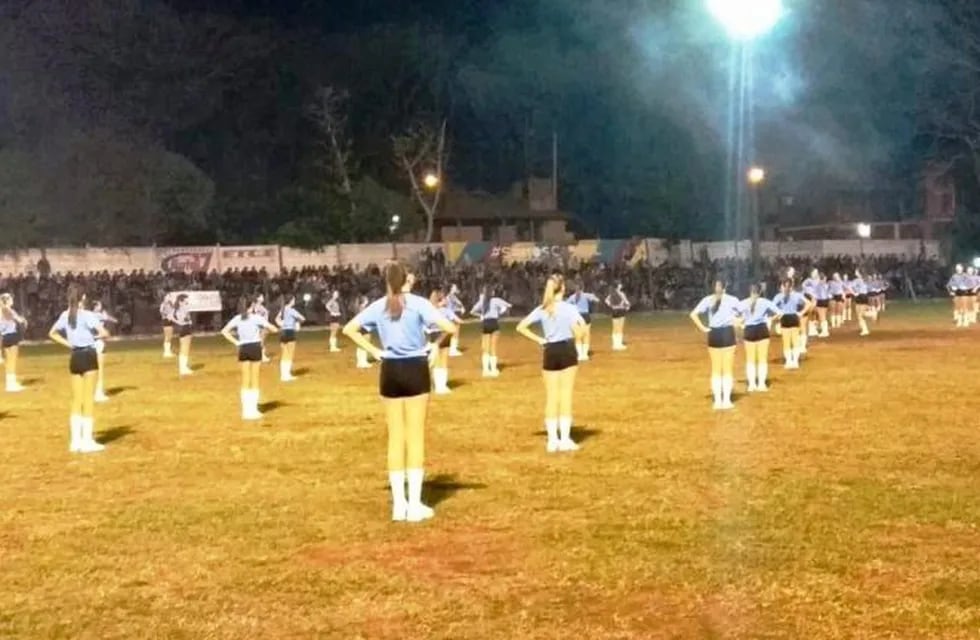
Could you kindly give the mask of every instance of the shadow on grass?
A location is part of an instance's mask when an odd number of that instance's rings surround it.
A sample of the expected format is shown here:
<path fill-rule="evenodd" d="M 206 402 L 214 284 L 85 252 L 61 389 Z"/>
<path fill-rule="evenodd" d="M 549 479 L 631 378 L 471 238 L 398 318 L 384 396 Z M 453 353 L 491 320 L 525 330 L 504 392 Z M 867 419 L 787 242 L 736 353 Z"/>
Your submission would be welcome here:
<path fill-rule="evenodd" d="M 303 376 L 309 374 L 311 370 L 309 367 L 300 367 L 302 368 L 295 369 L 292 373 L 296 376 Z"/>
<path fill-rule="evenodd" d="M 207 365 L 201 364 L 194 364 L 189 367 L 191 371 L 196 372 L 203 370 L 206 366 Z"/>
<path fill-rule="evenodd" d="M 32 378 L 27 378 L 20 381 L 21 385 L 25 387 L 31 387 L 43 382 L 43 378 L 39 377 L 34 377 Z"/>
<path fill-rule="evenodd" d="M 108 429 L 97 434 L 96 439 L 100 444 L 107 444 L 121 439 L 135 432 L 130 426 L 120 426 Z"/>
<path fill-rule="evenodd" d="M 469 383 L 461 380 L 453 380 L 448 382 L 448 387 L 452 390 L 465 386 Z"/>
<path fill-rule="evenodd" d="M 7 411 L 0 411 L 0 420 L 4 420 L 8 418 L 11 418 L 16 417 L 11 412 Z"/>
<path fill-rule="evenodd" d="M 288 404 L 278 400 L 274 400 L 261 403 L 258 408 L 263 413 L 267 413 L 275 411 L 284 406 Z"/>
<path fill-rule="evenodd" d="M 423 488 L 423 501 L 431 506 L 435 506 L 451 498 L 460 491 L 485 489 L 487 485 L 483 483 L 462 482 L 458 480 L 456 474 L 437 474 L 424 481 Z"/>
<path fill-rule="evenodd" d="M 106 395 L 110 397 L 114 397 L 120 395 L 124 392 L 137 389 L 137 386 L 130 386 L 124 385 L 120 386 L 112 387 L 106 390 Z"/>
<path fill-rule="evenodd" d="M 579 426 L 573 426 L 571 430 L 571 439 L 577 443 L 581 443 L 594 437 L 601 435 L 602 430 L 598 429 L 592 429 L 584 425 Z M 544 437 L 548 434 L 543 430 L 539 430 L 534 433 L 534 436 L 539 437 Z"/>

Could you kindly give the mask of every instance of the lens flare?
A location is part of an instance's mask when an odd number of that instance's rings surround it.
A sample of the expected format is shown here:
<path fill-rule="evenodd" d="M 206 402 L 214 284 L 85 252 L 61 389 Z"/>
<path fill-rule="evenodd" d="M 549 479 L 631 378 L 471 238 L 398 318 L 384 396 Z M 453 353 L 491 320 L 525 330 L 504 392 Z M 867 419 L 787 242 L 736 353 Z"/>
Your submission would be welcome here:
<path fill-rule="evenodd" d="M 783 15 L 783 8 L 781 0 L 707 0 L 707 6 L 709 11 L 724 27 L 733 39 L 746 41 L 754 39 L 764 34 L 773 28 Z"/>

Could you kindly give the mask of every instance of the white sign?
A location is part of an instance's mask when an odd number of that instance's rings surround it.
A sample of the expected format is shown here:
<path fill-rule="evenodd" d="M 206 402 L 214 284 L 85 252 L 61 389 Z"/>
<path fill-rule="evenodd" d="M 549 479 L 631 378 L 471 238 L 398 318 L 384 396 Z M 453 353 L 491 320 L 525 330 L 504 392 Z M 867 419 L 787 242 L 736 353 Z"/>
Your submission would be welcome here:
<path fill-rule="evenodd" d="M 222 311 L 221 295 L 219 291 L 177 291 L 170 294 L 171 298 L 175 301 L 179 295 L 186 295 L 188 298 L 188 309 L 191 313 L 206 312 L 218 312 Z"/>

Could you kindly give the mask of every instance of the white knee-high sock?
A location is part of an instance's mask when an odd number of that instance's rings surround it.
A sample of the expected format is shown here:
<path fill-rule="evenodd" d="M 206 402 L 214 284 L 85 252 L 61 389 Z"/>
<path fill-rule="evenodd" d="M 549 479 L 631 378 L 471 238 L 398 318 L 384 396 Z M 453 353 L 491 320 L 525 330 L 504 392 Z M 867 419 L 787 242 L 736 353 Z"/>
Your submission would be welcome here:
<path fill-rule="evenodd" d="M 560 416 L 558 420 L 559 432 L 559 439 L 563 441 L 569 441 L 571 438 L 572 416 Z"/>
<path fill-rule="evenodd" d="M 329 339 L 329 349 L 332 351 L 336 351 L 338 348 L 338 341 L 336 337 L 331 336 Z"/>
<path fill-rule="evenodd" d="M 240 389 L 240 396 L 241 408 L 243 415 L 249 412 L 250 404 L 250 393 L 248 389 Z"/>
<path fill-rule="evenodd" d="M 453 351 L 457 351 L 459 346 L 459 340 L 458 335 L 453 335 L 451 338 L 450 345 L 450 349 Z"/>
<path fill-rule="evenodd" d="M 182 355 L 178 355 L 178 366 L 180 374 L 186 373 L 189 369 L 189 357 Z"/>
<path fill-rule="evenodd" d="M 746 363 L 746 373 L 748 385 L 751 388 L 757 386 L 757 368 L 755 363 L 748 362 L 750 363 Z"/>
<path fill-rule="evenodd" d="M 715 404 L 721 404 L 723 395 L 722 382 L 722 376 L 711 376 L 711 382 L 712 392 Z"/>
<path fill-rule="evenodd" d="M 491 363 L 491 356 L 487 353 L 483 353 L 481 356 L 482 369 L 484 373 L 490 372 L 492 370 Z"/>
<path fill-rule="evenodd" d="M 734 380 L 732 376 L 722 376 L 722 402 L 726 404 L 730 403 L 734 384 Z"/>
<path fill-rule="evenodd" d="M 408 490 L 408 504 L 418 506 L 422 504 L 421 498 L 424 478 L 424 469 L 408 469 L 406 471 Z"/>
<path fill-rule="evenodd" d="M 74 450 L 78 448 L 82 442 L 82 417 L 77 415 L 70 415 L 70 449 Z"/>
<path fill-rule="evenodd" d="M 794 352 L 791 347 L 790 349 L 784 349 L 783 353 L 784 357 L 784 363 L 790 366 L 793 362 L 793 356 Z"/>
<path fill-rule="evenodd" d="M 495 372 L 498 371 L 498 357 L 494 355 L 489 356 L 489 361 L 490 369 Z"/>
<path fill-rule="evenodd" d="M 762 362 L 758 364 L 758 387 L 765 387 L 767 383 L 768 366 L 768 362 Z"/>
<path fill-rule="evenodd" d="M 403 506 L 407 504 L 406 491 L 406 473 L 403 469 L 396 471 L 389 471 L 389 483 L 392 497 L 392 501 L 395 506 Z"/>

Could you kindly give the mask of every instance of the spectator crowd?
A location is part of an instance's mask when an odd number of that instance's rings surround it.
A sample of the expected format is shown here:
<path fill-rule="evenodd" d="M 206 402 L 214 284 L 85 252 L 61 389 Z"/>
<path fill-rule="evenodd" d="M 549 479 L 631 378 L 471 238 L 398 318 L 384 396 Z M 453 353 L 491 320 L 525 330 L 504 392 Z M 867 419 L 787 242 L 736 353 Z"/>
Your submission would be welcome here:
<path fill-rule="evenodd" d="M 221 293 L 224 309 L 221 314 L 200 314 L 196 321 L 201 330 L 215 330 L 233 312 L 241 296 L 263 293 L 271 309 L 277 310 L 283 295 L 295 294 L 303 314 L 314 323 L 323 322 L 323 304 L 332 291 L 338 290 L 349 314 L 354 312 L 357 298 L 362 294 L 374 299 L 385 292 L 379 265 L 362 268 L 350 265 L 343 267 L 315 267 L 272 273 L 254 269 L 189 273 L 129 272 L 52 273 L 40 269 L 34 274 L 0 276 L 0 292 L 10 292 L 15 298 L 15 306 L 29 322 L 25 337 L 41 339 L 64 306 L 68 284 L 79 283 L 93 300 L 100 300 L 120 322 L 114 331 L 123 335 L 155 333 L 160 323 L 158 308 L 165 293 L 188 290 L 215 290 Z M 561 269 L 569 279 L 603 298 L 615 283 L 620 281 L 635 310 L 687 310 L 710 289 L 714 279 L 724 279 L 737 296 L 747 293 L 750 267 L 745 260 L 703 260 L 690 266 L 670 264 L 576 262 Z M 429 254 L 416 260 L 417 292 L 426 294 L 434 288 L 456 285 L 465 304 L 472 305 L 485 285 L 497 288 L 515 307 L 516 312 L 528 311 L 537 304 L 547 276 L 562 265 L 543 263 L 510 263 L 449 264 L 442 256 Z M 859 260 L 846 256 L 815 259 L 799 256 L 763 262 L 763 281 L 768 292 L 776 291 L 781 274 L 791 265 L 801 274 L 815 267 L 829 276 L 835 273 L 851 275 L 858 268 L 865 274 L 878 273 L 889 283 L 892 298 L 926 298 L 944 295 L 949 270 L 936 260 L 895 256 L 864 257 Z"/>

